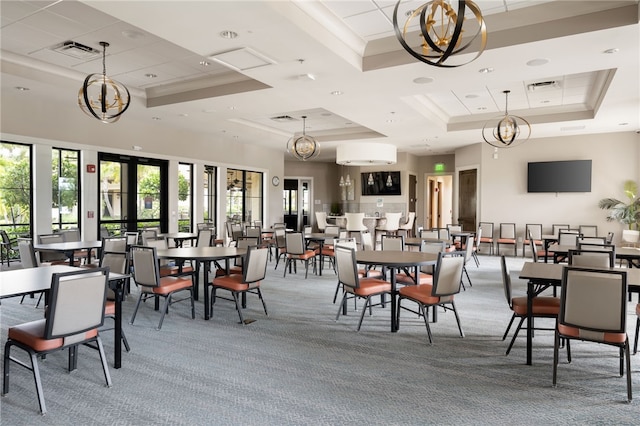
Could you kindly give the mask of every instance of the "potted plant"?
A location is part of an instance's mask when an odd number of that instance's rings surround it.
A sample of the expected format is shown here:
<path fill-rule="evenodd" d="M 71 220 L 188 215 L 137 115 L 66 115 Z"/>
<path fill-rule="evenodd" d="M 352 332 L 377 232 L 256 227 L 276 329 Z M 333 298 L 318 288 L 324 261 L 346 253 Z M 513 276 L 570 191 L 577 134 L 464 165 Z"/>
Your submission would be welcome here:
<path fill-rule="evenodd" d="M 623 224 L 627 225 L 628 229 L 623 231 L 622 241 L 633 242 L 637 242 L 640 238 L 640 199 L 638 196 L 638 186 L 636 182 L 631 180 L 624 181 L 623 191 L 627 197 L 626 202 L 613 198 L 607 198 L 599 200 L 599 208 L 609 210 L 607 221 L 618 221 Z"/>

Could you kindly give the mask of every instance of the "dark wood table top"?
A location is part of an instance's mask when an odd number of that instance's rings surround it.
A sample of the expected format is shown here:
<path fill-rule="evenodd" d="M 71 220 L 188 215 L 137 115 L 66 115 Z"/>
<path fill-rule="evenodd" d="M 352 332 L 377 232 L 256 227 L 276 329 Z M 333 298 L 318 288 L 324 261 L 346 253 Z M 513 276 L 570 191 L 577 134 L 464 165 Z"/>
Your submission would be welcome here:
<path fill-rule="evenodd" d="M 45 250 L 66 252 L 67 251 L 83 250 L 85 249 L 102 248 L 102 241 L 98 240 L 96 241 L 75 241 L 71 242 L 51 243 L 46 243 L 42 244 L 38 243 L 33 245 L 34 250 L 40 250 L 45 251 Z"/>
<path fill-rule="evenodd" d="M 389 251 L 376 250 L 372 251 L 360 251 L 356 252 L 356 262 L 364 264 L 372 264 L 390 267 L 401 267 L 419 265 L 425 265 L 436 264 L 438 258 L 438 254 L 434 253 L 407 251 Z"/>
<path fill-rule="evenodd" d="M 568 265 L 560 264 L 545 263 L 535 262 L 525 262 L 518 278 L 536 281 L 546 282 L 552 285 L 561 285 L 563 269 Z M 615 271 L 625 271 L 627 274 L 627 284 L 635 291 L 640 290 L 640 269 L 636 268 L 617 268 L 616 266 Z"/>
<path fill-rule="evenodd" d="M 234 247 L 222 247 L 218 246 L 214 247 L 207 246 L 203 247 L 189 247 L 179 248 L 157 249 L 157 255 L 159 258 L 204 260 L 216 260 L 241 256 L 246 255 L 246 249 L 241 249 Z"/>

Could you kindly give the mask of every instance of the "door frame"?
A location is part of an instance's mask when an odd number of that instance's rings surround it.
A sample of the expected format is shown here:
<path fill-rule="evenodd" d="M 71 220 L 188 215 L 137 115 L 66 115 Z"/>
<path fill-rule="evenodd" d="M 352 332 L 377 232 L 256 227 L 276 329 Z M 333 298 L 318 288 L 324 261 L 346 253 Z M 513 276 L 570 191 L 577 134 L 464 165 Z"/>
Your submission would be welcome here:
<path fill-rule="evenodd" d="M 435 177 L 445 177 L 451 180 L 451 188 L 447 188 L 446 193 L 443 194 L 441 198 L 447 198 L 451 207 L 451 214 L 441 214 L 443 228 L 448 222 L 453 220 L 454 204 L 454 191 L 456 184 L 456 178 L 457 174 L 453 172 L 448 172 L 446 173 L 425 173 L 423 178 L 424 190 L 423 214 L 422 221 L 424 229 L 431 229 L 430 212 L 430 208 L 431 198 L 429 190 L 429 181 Z"/>
<path fill-rule="evenodd" d="M 459 179 L 458 181 L 459 172 L 467 170 L 476 170 L 476 229 L 481 219 L 480 218 L 480 184 L 479 186 L 480 178 L 480 164 L 474 164 L 472 165 L 456 167 L 455 170 L 455 175 L 456 183 L 454 186 L 454 192 L 453 197 L 454 207 L 453 211 L 457 221 L 459 213 L 458 196 L 459 198 Z"/>

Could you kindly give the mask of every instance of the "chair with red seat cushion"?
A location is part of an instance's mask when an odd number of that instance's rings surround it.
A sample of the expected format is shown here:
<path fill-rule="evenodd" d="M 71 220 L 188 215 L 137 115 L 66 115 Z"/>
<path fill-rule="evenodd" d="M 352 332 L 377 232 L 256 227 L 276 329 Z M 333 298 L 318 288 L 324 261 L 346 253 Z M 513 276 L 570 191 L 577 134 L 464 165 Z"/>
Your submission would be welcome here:
<path fill-rule="evenodd" d="M 578 340 L 613 346 L 617 348 L 619 363 L 619 373 L 622 378 L 626 367 L 627 389 L 627 403 L 632 401 L 632 389 L 629 339 L 626 332 L 627 302 L 627 276 L 626 271 L 619 269 L 589 269 L 581 267 L 567 266 L 563 270 L 561 288 L 560 307 L 554 341 L 553 377 L 552 384 L 556 388 L 560 340 L 565 339 L 567 343 L 568 362 L 571 362 L 571 352 L 569 346 L 570 340 Z"/>
<path fill-rule="evenodd" d="M 371 315 L 373 306 L 384 305 L 383 297 L 379 303 L 373 304 L 371 300 L 373 296 L 389 294 L 391 291 L 391 284 L 384 280 L 378 278 L 368 277 L 360 278 L 358 272 L 358 266 L 356 260 L 356 251 L 354 248 L 338 245 L 334 247 L 335 254 L 336 268 L 339 284 L 342 285 L 344 292 L 336 317 L 336 321 L 338 320 L 341 312 L 346 315 L 346 305 L 349 298 L 362 298 L 366 299 L 365 305 L 363 306 L 357 328 L 359 332 L 364 316 L 368 307 Z"/>
<path fill-rule="evenodd" d="M 286 277 L 287 269 L 293 266 L 295 271 L 298 272 L 296 267 L 297 261 L 301 261 L 305 263 L 305 280 L 308 276 L 309 262 L 313 261 L 315 271 L 315 260 L 316 252 L 305 248 L 303 233 L 297 232 L 293 232 L 285 234 L 286 246 L 286 260 L 283 277 Z"/>
<path fill-rule="evenodd" d="M 515 223 L 500 223 L 499 237 L 497 241 L 497 251 L 500 255 L 500 245 L 512 245 L 514 249 L 514 256 L 517 256 L 517 244 L 516 227 Z"/>
<path fill-rule="evenodd" d="M 423 317 L 425 323 L 430 345 L 432 342 L 432 336 L 427 313 L 427 308 L 440 306 L 447 310 L 453 310 L 456 320 L 461 338 L 465 336 L 464 335 L 454 301 L 454 295 L 460 292 L 463 266 L 465 260 L 463 256 L 441 253 L 439 253 L 432 284 L 421 284 L 413 286 L 407 286 L 400 288 L 398 293 L 399 297 L 397 303 L 397 323 L 399 328 L 401 310 L 406 310 Z M 411 301 L 417 304 L 419 311 L 413 309 L 402 305 L 403 300 Z"/>
<path fill-rule="evenodd" d="M 433 284 L 433 265 L 426 265 L 419 268 L 418 279 L 416 279 L 415 274 L 410 271 L 402 271 L 396 274 L 396 282 L 407 285 L 420 284 Z M 434 242 L 429 242 L 422 240 L 419 251 L 424 252 L 437 254 L 446 251 L 446 245 L 444 241 Z"/>
<path fill-rule="evenodd" d="M 167 276 L 161 277 L 155 247 L 137 246 L 132 246 L 130 250 L 131 257 L 134 264 L 134 270 L 133 277 L 140 290 L 140 294 L 130 322 L 133 325 L 141 301 L 157 297 L 164 297 L 165 301 L 161 311 L 161 316 L 157 329 L 160 330 L 165 316 L 168 311 L 169 306 L 181 301 L 189 299 L 191 303 L 191 317 L 195 320 L 195 311 L 193 293 L 193 284 L 191 276 Z M 173 295 L 183 291 L 189 291 L 189 297 L 185 297 L 178 300 L 173 300 Z"/>
<path fill-rule="evenodd" d="M 511 350 L 525 319 L 527 318 L 527 296 L 512 297 L 512 284 L 509 269 L 507 265 L 505 256 L 501 255 L 501 266 L 504 294 L 508 304 L 513 314 L 503 336 L 502 340 L 505 340 L 516 317 L 521 319 L 520 320 L 508 347 L 506 351 L 507 356 Z M 560 310 L 560 298 L 549 296 L 537 296 L 532 299 L 532 318 L 549 318 L 556 319 Z M 535 244 L 532 239 L 529 244 Z M 546 328 L 546 330 L 554 330 L 551 328 Z"/>
<path fill-rule="evenodd" d="M 246 323 L 243 316 L 241 303 L 239 299 L 240 295 L 248 293 L 257 294 L 262 303 L 265 314 L 268 316 L 267 309 L 260 288 L 261 281 L 266 277 L 266 269 L 269 253 L 269 249 L 265 247 L 248 246 L 243 271 L 239 274 L 233 274 L 216 277 L 212 282 L 211 305 L 211 312 L 213 312 L 213 307 L 217 298 L 234 301 L 240 319 L 240 323 L 244 325 Z M 233 299 L 217 296 L 217 290 L 226 290 L 231 292 Z"/>
<path fill-rule="evenodd" d="M 103 324 L 108 270 L 101 268 L 99 269 L 80 269 L 70 272 L 53 274 L 50 292 L 50 298 L 46 318 L 10 327 L 4 353 L 4 367 L 3 396 L 9 393 L 10 362 L 13 362 L 33 372 L 41 413 L 46 414 L 46 408 L 42 384 L 39 372 L 38 359 L 51 352 L 69 348 L 69 370 L 76 369 L 78 346 L 83 345 L 98 350 L 107 387 L 112 384 L 102 342 L 97 328 Z M 11 350 L 14 346 L 20 348 L 29 354 L 31 365 L 11 356 Z"/>
<path fill-rule="evenodd" d="M 482 237 L 478 239 L 478 250 L 480 250 L 482 244 L 489 244 L 489 254 L 492 255 L 494 251 L 494 222 L 479 222 L 479 228 L 481 231 Z"/>

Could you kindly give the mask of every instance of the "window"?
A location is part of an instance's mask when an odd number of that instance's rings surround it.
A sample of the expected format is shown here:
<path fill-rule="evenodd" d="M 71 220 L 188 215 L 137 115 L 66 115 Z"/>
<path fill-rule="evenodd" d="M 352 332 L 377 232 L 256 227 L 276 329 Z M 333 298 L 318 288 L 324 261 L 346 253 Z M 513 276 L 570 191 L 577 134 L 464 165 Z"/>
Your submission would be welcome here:
<path fill-rule="evenodd" d="M 262 220 L 263 192 L 263 174 L 259 172 L 254 172 L 242 170 L 227 169 L 227 221 L 234 222 L 238 222 L 251 223 L 256 220 Z"/>
<path fill-rule="evenodd" d="M 178 167 L 178 211 L 179 215 L 178 220 L 178 227 L 179 231 L 190 232 L 193 230 L 192 225 L 193 220 L 192 213 L 193 209 L 192 186 L 193 167 L 192 164 L 180 163 Z"/>
<path fill-rule="evenodd" d="M 31 146 L 7 142 L 0 142 L 0 228 L 6 231 L 10 237 L 19 236 L 31 236 L 32 186 L 31 172 L 32 168 L 31 159 Z"/>
<path fill-rule="evenodd" d="M 79 228 L 80 218 L 80 196 L 79 151 L 66 149 L 52 148 L 52 207 L 51 211 L 52 225 L 52 230 L 58 230 L 72 228 Z"/>
<path fill-rule="evenodd" d="M 204 198 L 203 207 L 203 217 L 205 222 L 211 223 L 216 226 L 217 211 L 216 206 L 217 184 L 216 167 L 210 166 L 205 166 L 203 181 L 204 188 L 203 189 Z"/>

